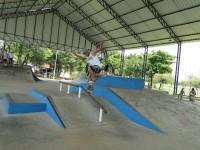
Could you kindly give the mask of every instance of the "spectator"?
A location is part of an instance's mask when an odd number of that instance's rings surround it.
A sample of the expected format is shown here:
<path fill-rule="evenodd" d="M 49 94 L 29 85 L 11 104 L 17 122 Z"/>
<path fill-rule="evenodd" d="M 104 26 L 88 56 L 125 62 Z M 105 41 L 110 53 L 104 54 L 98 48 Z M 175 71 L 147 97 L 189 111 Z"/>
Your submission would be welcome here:
<path fill-rule="evenodd" d="M 13 52 L 10 52 L 9 55 L 9 64 L 13 64 Z"/>
<path fill-rule="evenodd" d="M 8 54 L 6 50 L 4 50 L 3 53 L 3 60 L 5 67 L 7 64 Z"/>
<path fill-rule="evenodd" d="M 195 101 L 196 97 L 196 92 L 193 87 L 189 94 L 189 100 L 193 102 Z"/>
<path fill-rule="evenodd" d="M 185 95 L 184 89 L 183 87 L 178 95 L 178 99 L 182 99 L 183 95 Z"/>

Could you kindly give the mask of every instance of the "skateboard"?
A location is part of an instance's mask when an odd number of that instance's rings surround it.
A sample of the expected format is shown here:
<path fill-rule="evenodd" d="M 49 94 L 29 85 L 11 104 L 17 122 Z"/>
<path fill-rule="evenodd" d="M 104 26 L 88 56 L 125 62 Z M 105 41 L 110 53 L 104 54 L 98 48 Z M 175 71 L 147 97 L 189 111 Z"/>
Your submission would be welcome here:
<path fill-rule="evenodd" d="M 93 91 L 95 89 L 93 88 L 94 82 L 92 81 L 88 81 L 87 86 L 87 91 L 90 95 Z"/>

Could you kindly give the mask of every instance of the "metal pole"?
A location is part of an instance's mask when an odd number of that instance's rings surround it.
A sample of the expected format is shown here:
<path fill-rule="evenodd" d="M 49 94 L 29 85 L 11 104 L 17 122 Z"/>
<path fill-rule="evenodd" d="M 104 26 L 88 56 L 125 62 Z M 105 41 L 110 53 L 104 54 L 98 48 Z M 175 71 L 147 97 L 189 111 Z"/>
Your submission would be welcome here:
<path fill-rule="evenodd" d="M 53 78 L 54 80 L 55 78 L 56 68 L 57 60 L 58 50 L 56 50 L 56 56 L 54 65 Z"/>
<path fill-rule="evenodd" d="M 82 97 L 81 96 L 81 87 L 79 87 L 78 98 Z"/>
<path fill-rule="evenodd" d="M 122 50 L 121 54 L 120 67 L 120 74 L 118 75 L 122 76 L 123 74 L 124 60 L 124 58 L 125 50 Z"/>
<path fill-rule="evenodd" d="M 67 90 L 67 94 L 69 94 L 70 90 L 70 85 L 68 83 Z"/>
<path fill-rule="evenodd" d="M 62 83 L 60 83 L 60 93 L 62 90 Z"/>
<path fill-rule="evenodd" d="M 179 71 L 180 63 L 181 49 L 181 43 L 178 43 L 177 55 L 176 62 L 175 78 L 174 83 L 174 88 L 173 95 L 176 95 L 177 93 L 178 85 Z"/>
<path fill-rule="evenodd" d="M 145 47 L 144 56 L 143 64 L 142 73 L 142 77 L 144 80 L 145 82 L 146 74 L 147 61 L 148 51 L 148 47 L 149 46 Z"/>
<path fill-rule="evenodd" d="M 100 108 L 99 118 L 99 122 L 102 122 L 102 118 L 103 110 L 104 109 Z"/>

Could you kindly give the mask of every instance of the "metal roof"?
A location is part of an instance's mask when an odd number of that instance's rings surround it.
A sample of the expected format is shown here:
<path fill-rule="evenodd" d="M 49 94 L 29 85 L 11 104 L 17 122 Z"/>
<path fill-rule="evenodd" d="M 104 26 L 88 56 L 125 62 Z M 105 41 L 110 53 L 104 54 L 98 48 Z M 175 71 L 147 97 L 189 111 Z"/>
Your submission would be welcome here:
<path fill-rule="evenodd" d="M 105 50 L 120 50 L 159 45 L 185 42 L 197 40 L 200 40 L 200 0 L 111 0 L 40 0 L 0 0 L 0 39 L 7 41 L 11 41 L 56 49 L 70 51 L 74 49 L 80 50 L 86 48 L 93 49 L 98 46 L 98 41 L 105 40 Z"/>

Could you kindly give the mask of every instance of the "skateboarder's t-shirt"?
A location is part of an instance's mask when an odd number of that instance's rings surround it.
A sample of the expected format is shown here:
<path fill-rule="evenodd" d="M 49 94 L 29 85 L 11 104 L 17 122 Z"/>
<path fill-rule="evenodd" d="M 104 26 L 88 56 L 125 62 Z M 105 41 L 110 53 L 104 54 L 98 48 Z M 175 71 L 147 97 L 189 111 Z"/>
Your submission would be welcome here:
<path fill-rule="evenodd" d="M 93 56 L 90 52 L 90 54 L 87 58 L 87 59 L 89 62 L 91 66 L 97 65 L 97 66 L 101 67 L 101 64 L 99 60 L 97 55 L 95 56 Z"/>

